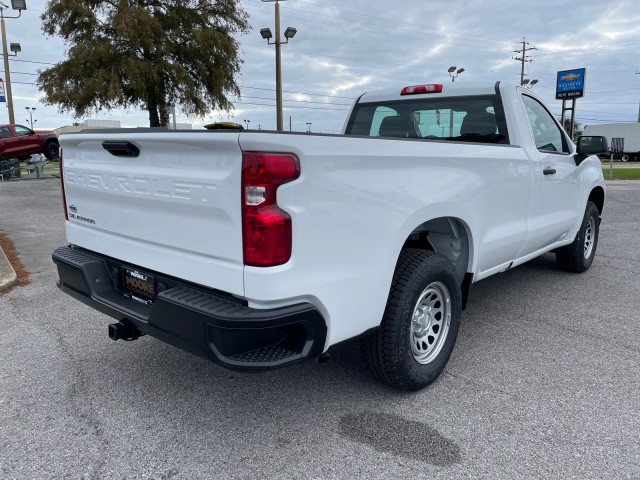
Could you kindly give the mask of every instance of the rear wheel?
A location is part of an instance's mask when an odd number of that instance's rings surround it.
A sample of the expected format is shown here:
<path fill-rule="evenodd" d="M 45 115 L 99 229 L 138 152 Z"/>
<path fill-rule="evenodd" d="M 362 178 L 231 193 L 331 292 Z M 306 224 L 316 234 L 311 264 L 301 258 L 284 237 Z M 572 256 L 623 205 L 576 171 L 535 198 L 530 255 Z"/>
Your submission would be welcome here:
<path fill-rule="evenodd" d="M 381 325 L 377 332 L 362 341 L 363 352 L 375 375 L 384 382 L 398 389 L 416 391 L 433 382 L 443 370 L 450 356 L 456 341 L 461 315 L 461 295 L 460 286 L 454 266 L 446 257 L 434 252 L 417 249 L 404 249 L 399 258 Z"/>
<path fill-rule="evenodd" d="M 630 158 L 629 154 L 624 154 L 621 156 L 621 160 L 624 162 L 628 162 L 630 159 Z"/>
<path fill-rule="evenodd" d="M 599 212 L 594 202 L 588 201 L 582 223 L 577 235 L 573 243 L 567 246 L 561 248 L 556 251 L 556 261 L 561 268 L 567 271 L 577 273 L 581 273 L 589 269 L 593 261 L 596 251 L 599 233 Z"/>
<path fill-rule="evenodd" d="M 46 143 L 43 150 L 43 153 L 48 160 L 50 160 L 57 159 L 59 154 L 59 145 L 58 143 L 54 141 L 49 141 L 51 142 Z"/>

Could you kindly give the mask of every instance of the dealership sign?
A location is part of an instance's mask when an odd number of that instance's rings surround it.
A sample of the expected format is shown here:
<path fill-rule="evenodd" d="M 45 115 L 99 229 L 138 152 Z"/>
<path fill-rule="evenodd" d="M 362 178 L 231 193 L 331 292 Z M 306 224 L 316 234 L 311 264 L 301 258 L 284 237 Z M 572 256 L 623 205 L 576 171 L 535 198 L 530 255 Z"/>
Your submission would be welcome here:
<path fill-rule="evenodd" d="M 562 99 L 560 100 L 583 97 L 584 96 L 585 78 L 586 70 L 584 67 L 579 69 L 569 70 L 557 72 L 556 95 L 556 99 Z"/>

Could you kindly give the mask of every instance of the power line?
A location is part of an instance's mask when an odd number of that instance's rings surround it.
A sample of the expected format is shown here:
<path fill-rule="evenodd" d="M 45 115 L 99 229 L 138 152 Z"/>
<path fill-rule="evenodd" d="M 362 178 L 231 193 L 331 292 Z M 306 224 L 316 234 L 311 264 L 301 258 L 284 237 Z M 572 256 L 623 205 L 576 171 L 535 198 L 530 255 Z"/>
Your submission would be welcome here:
<path fill-rule="evenodd" d="M 351 104 L 341 103 L 334 103 L 314 101 L 305 100 L 289 99 L 284 99 L 285 102 L 292 102 L 307 103 L 327 105 L 347 106 L 351 106 Z M 240 97 L 243 98 L 255 99 L 266 100 L 275 100 L 275 99 L 268 97 L 245 96 Z"/>
<path fill-rule="evenodd" d="M 375 24 L 359 21 L 358 24 L 375 26 L 377 29 L 384 28 L 394 31 L 394 38 L 407 38 L 413 40 L 425 40 L 425 36 L 451 38 L 450 35 L 427 33 L 422 31 L 400 30 L 401 32 L 414 33 L 417 35 L 404 35 L 396 33 L 399 30 L 385 25 Z M 479 41 L 463 38 L 452 38 L 459 41 L 448 41 L 440 43 L 447 45 L 456 45 L 469 47 L 471 48 L 486 49 L 488 48 L 473 44 L 468 43 Z M 306 18 L 297 17 L 294 15 L 281 14 L 281 18 L 285 18 L 298 20 L 344 29 L 345 25 L 339 25 Z M 377 30 L 358 28 L 350 24 L 348 28 L 351 31 L 359 31 L 376 35 L 382 35 L 387 37 L 388 33 Z M 245 8 L 248 10 L 267 14 L 267 11 Z M 493 44 L 504 48 L 508 48 L 506 44 Z M 317 14 L 313 13 L 314 16 L 326 16 L 328 15 Z M 327 16 L 340 21 L 342 20 L 332 16 Z"/>
<path fill-rule="evenodd" d="M 588 48 L 589 50 L 596 49 L 604 49 L 615 48 L 620 46 L 624 46 L 633 45 L 640 43 L 640 41 L 633 41 L 631 42 L 626 42 L 618 44 L 600 45 L 593 46 Z M 563 52 L 559 52 L 555 51 L 550 53 L 534 55 L 536 56 L 533 58 L 538 58 L 553 55 L 555 55 Z M 576 47 L 571 50 L 579 49 L 578 50 L 582 51 L 586 50 L 583 48 Z"/>
<path fill-rule="evenodd" d="M 389 62 L 383 62 L 372 60 L 354 58 L 337 56 L 319 54 L 301 51 L 292 48 L 288 48 L 287 52 L 295 53 L 317 57 L 327 58 L 341 60 L 347 60 L 353 62 L 367 63 L 371 63 L 380 65 L 384 65 L 404 67 L 415 67 L 415 64 L 404 64 Z M 253 44 L 244 42 L 240 42 L 244 46 L 249 46 L 264 49 L 269 48 L 264 45 Z M 427 70 L 431 70 L 440 71 L 440 68 L 432 67 L 421 67 L 422 69 Z"/>
<path fill-rule="evenodd" d="M 382 21 L 386 23 L 394 23 L 411 26 L 419 29 L 422 34 L 424 29 L 440 32 L 444 31 L 442 29 L 408 22 L 401 21 L 386 17 L 382 17 L 353 11 L 322 5 L 321 8 L 351 14 L 360 18 L 364 17 Z M 499 45 L 507 46 L 509 42 L 486 36 L 472 35 L 465 33 L 451 30 L 447 30 L 445 34 L 438 34 L 441 36 L 445 36 L 453 34 L 467 37 L 484 38 L 492 40 L 490 42 L 482 41 L 485 43 L 492 43 Z M 301 0 L 296 2 L 304 4 L 314 7 L 319 7 L 320 5 Z M 323 15 L 321 14 L 308 12 L 314 15 Z M 287 10 L 292 7 L 287 6 Z M 377 26 L 385 26 L 383 25 L 376 25 Z"/>
<path fill-rule="evenodd" d="M 322 110 L 343 111 L 349 111 L 349 109 L 338 108 L 320 107 L 296 106 L 284 105 L 283 108 L 288 109 L 309 109 Z M 277 105 L 273 104 L 266 104 L 262 103 L 246 102 L 238 101 L 233 104 L 252 105 L 263 106 L 274 107 Z"/>
<path fill-rule="evenodd" d="M 55 66 L 57 64 L 53 63 L 45 62 L 26 60 L 20 59 L 10 58 L 11 61 L 14 62 L 34 63 L 40 64 L 49 65 Z"/>
<path fill-rule="evenodd" d="M 324 97 L 337 98 L 353 100 L 355 99 L 355 97 L 351 97 L 331 95 L 321 94 L 315 93 L 301 92 L 289 91 L 283 90 L 284 93 L 298 94 L 302 95 L 315 96 L 320 96 Z M 242 89 L 244 88 L 249 89 L 260 90 L 271 91 L 275 91 L 275 89 L 269 88 L 254 87 L 246 86 L 238 86 Z"/>

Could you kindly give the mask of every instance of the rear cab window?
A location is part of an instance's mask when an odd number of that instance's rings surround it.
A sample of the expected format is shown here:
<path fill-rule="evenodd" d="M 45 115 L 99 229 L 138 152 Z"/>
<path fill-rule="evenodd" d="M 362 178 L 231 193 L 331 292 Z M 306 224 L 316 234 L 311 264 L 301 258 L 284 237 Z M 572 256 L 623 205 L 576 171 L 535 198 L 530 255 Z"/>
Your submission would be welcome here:
<path fill-rule="evenodd" d="M 509 137 L 502 102 L 499 95 L 447 97 L 440 98 L 428 97 L 382 102 L 361 103 L 356 105 L 347 125 L 346 134 L 376 137 L 389 137 L 503 144 L 509 144 Z"/>

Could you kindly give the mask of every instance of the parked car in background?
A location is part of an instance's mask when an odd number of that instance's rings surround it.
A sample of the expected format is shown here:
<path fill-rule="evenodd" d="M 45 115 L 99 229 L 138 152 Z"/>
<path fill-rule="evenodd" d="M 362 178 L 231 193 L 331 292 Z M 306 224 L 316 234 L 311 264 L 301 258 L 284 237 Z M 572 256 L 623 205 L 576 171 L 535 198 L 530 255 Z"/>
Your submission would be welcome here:
<path fill-rule="evenodd" d="M 22 160 L 27 159 L 32 155 L 41 153 L 49 160 L 54 159 L 58 157 L 59 146 L 58 139 L 53 131 L 35 131 L 23 125 L 11 124 L 0 125 L 0 159 L 4 160 L 16 158 Z"/>

